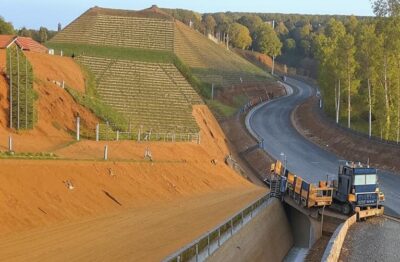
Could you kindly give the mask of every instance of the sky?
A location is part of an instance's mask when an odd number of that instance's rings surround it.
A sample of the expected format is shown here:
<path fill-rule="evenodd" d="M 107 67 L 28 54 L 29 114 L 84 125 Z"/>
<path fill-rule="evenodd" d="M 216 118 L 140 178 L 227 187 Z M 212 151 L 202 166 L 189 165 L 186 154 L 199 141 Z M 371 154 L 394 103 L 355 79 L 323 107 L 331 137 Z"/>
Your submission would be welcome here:
<path fill-rule="evenodd" d="M 200 13 L 229 11 L 236 12 L 294 13 L 305 14 L 335 14 L 350 15 L 369 16 L 373 15 L 370 0 L 244 0 L 237 1 L 233 0 L 204 0 L 200 1 L 180 0 L 103 0 L 99 1 L 89 0 L 70 0 L 66 1 L 54 0 L 0 0 L 0 14 L 5 20 L 13 23 L 14 27 L 18 28 L 25 27 L 38 29 L 41 25 L 51 29 L 56 29 L 59 21 L 63 27 L 67 25 L 85 11 L 91 7 L 96 6 L 112 8 L 138 10 L 147 8 L 154 4 L 158 5 L 159 7 L 189 9 Z"/>

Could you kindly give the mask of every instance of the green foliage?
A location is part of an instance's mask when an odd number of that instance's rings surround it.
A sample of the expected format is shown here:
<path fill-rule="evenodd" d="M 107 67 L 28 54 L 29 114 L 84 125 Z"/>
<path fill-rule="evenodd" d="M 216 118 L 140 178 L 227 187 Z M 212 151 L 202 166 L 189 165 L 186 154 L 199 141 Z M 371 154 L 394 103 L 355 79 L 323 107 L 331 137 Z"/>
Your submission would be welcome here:
<path fill-rule="evenodd" d="M 0 34 L 13 35 L 15 32 L 14 28 L 12 24 L 13 23 L 7 22 L 0 16 Z"/>
<path fill-rule="evenodd" d="M 294 39 L 290 38 L 289 38 L 285 40 L 284 47 L 285 52 L 289 53 L 294 51 L 296 48 L 296 41 Z"/>
<path fill-rule="evenodd" d="M 238 23 L 235 23 L 230 27 L 229 32 L 230 40 L 234 47 L 244 49 L 248 48 L 251 44 L 252 42 L 252 38 L 250 37 L 250 33 L 247 27 L 244 26 Z"/>
<path fill-rule="evenodd" d="M 16 45 L 13 45 L 7 49 L 7 74 L 9 78 L 11 91 L 9 95 L 12 107 L 12 115 L 11 113 L 12 121 L 12 128 L 15 128 L 19 130 L 24 129 L 32 129 L 34 126 L 37 119 L 37 116 L 34 104 L 35 102 L 35 93 L 33 89 L 33 81 L 34 79 L 32 67 L 30 63 L 24 54 Z"/>
<path fill-rule="evenodd" d="M 211 15 L 204 15 L 203 18 L 203 22 L 207 31 L 207 33 L 214 34 L 215 30 L 215 28 L 217 24 L 213 16 Z"/>
<path fill-rule="evenodd" d="M 54 49 L 57 53 L 62 50 L 65 56 L 74 56 L 76 57 L 80 55 L 92 56 L 108 58 L 117 59 L 133 60 L 138 61 L 160 63 L 171 63 L 174 61 L 175 57 L 173 53 L 167 51 L 149 50 L 107 46 L 103 46 L 84 44 L 60 43 L 53 43 L 51 42 L 46 44 L 47 47 Z"/>
<path fill-rule="evenodd" d="M 47 28 L 43 27 L 40 27 L 39 31 L 40 43 L 44 43 L 47 42 L 48 38 L 48 32 Z"/>
<path fill-rule="evenodd" d="M 237 111 L 237 109 L 233 107 L 226 105 L 219 101 L 215 100 L 207 100 L 206 102 L 211 109 L 218 114 L 223 117 L 229 117 L 234 115 Z"/>
<path fill-rule="evenodd" d="M 271 26 L 267 24 L 264 24 L 258 28 L 256 32 L 257 36 L 258 36 L 256 40 L 256 46 L 257 50 L 263 53 L 273 57 L 280 55 L 281 53 L 282 44 L 279 39 L 275 32 Z"/>
<path fill-rule="evenodd" d="M 262 19 L 259 16 L 255 15 L 244 15 L 246 16 L 242 16 L 237 22 L 247 27 L 252 35 L 254 35 L 254 34 L 257 30 L 263 23 Z"/>

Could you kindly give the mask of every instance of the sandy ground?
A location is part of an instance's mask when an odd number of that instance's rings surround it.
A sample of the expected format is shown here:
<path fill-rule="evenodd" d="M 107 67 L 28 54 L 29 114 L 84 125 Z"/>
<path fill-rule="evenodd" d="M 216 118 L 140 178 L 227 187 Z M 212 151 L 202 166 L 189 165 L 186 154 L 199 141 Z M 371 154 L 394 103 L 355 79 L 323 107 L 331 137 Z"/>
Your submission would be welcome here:
<path fill-rule="evenodd" d="M 52 151 L 60 146 L 73 141 L 70 132 L 75 130 L 75 119 L 78 114 L 81 118 L 83 130 L 88 129 L 93 130 L 99 121 L 89 110 L 77 104 L 69 94 L 54 83 L 53 80 L 59 81 L 63 80 L 73 88 L 80 91 L 84 91 L 84 77 L 80 71 L 79 67 L 71 58 L 63 57 L 59 57 L 43 54 L 38 54 L 27 52 L 25 53 L 33 66 L 35 78 L 34 88 L 37 93 L 39 98 L 36 102 L 36 106 L 38 111 L 38 121 L 34 130 L 16 132 L 8 128 L 8 120 L 9 104 L 7 99 L 8 95 L 8 85 L 4 74 L 0 74 L 0 150 L 7 150 L 8 146 L 8 137 L 10 134 L 13 138 L 15 151 L 24 152 L 37 152 Z M 5 50 L 0 50 L 0 72 L 4 71 L 5 61 Z"/>
<path fill-rule="evenodd" d="M 213 227 L 255 198 L 262 194 L 262 190 L 251 188 L 236 188 L 215 193 L 157 204 L 150 205 L 146 207 L 126 210 L 98 217 L 38 229 L 0 238 L 0 257 L 7 261 L 158 261 Z"/>

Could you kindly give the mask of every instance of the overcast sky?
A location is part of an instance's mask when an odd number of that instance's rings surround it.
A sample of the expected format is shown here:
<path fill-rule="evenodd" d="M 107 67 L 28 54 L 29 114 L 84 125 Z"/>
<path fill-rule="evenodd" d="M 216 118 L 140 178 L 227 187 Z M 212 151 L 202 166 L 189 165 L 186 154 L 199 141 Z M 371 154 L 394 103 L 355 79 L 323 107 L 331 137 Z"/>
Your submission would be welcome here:
<path fill-rule="evenodd" d="M 0 0 L 0 15 L 8 21 L 12 22 L 16 28 L 20 28 L 24 26 L 31 28 L 38 28 L 43 25 L 50 29 L 56 29 L 59 21 L 64 27 L 90 7 L 97 6 L 113 8 L 138 10 L 143 9 L 155 4 L 160 7 L 190 9 L 201 13 L 210 12 L 230 11 L 253 12 L 286 13 L 317 14 L 340 14 L 351 15 L 351 14 L 363 16 L 373 15 L 370 0 L 242 0 L 238 1 L 234 0 L 200 0 L 196 1 L 186 0 L 103 0 L 99 1 L 89 0 L 70 0 L 66 1 L 60 0 Z"/>

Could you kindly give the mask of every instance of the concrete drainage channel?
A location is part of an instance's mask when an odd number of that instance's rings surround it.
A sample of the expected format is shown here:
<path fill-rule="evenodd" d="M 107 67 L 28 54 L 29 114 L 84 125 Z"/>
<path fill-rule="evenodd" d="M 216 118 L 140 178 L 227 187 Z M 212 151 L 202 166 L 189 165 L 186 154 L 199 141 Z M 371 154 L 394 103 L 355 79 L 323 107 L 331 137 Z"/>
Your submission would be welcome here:
<path fill-rule="evenodd" d="M 267 194 L 251 204 L 210 231 L 200 237 L 173 254 L 164 259 L 165 262 L 173 262 L 194 261 L 199 262 L 204 261 L 208 258 L 224 244 L 228 240 L 238 232 L 255 217 L 258 213 L 266 208 L 269 204 L 271 199 L 269 194 Z"/>

